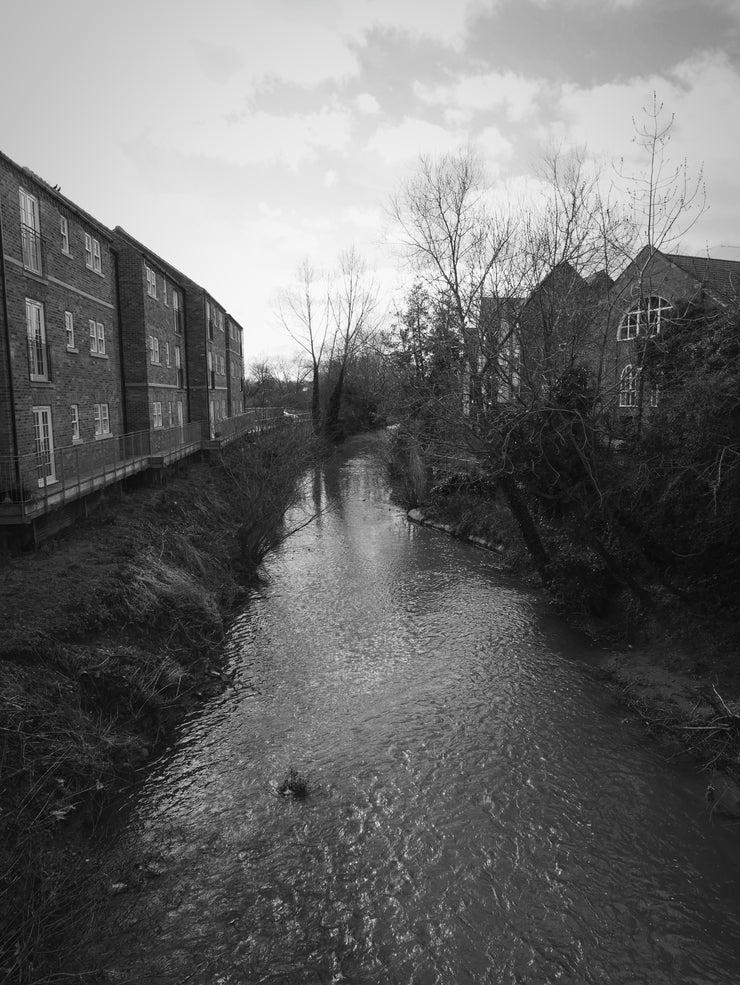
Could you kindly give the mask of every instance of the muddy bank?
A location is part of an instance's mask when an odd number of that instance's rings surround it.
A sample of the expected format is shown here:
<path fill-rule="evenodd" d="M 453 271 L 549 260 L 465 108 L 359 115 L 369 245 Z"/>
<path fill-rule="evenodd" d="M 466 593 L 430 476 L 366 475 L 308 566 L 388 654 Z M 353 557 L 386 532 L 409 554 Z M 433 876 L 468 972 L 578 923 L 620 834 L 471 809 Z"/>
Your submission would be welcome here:
<path fill-rule="evenodd" d="M 657 598 L 649 612 L 639 610 L 626 598 L 613 598 L 607 618 L 597 618 L 573 601 L 568 605 L 558 603 L 564 617 L 587 633 L 605 652 L 598 665 L 608 685 L 615 687 L 633 719 L 662 740 L 688 751 L 707 777 L 707 809 L 721 816 L 740 819 L 740 655 L 732 643 L 732 620 L 724 624 L 697 612 L 690 612 L 671 599 Z M 437 508 L 414 508 L 407 513 L 409 519 L 496 553 L 503 568 L 532 577 L 507 519 L 498 522 L 478 516 L 478 525 L 460 521 L 459 511 Z"/>
<path fill-rule="evenodd" d="M 0 567 L 0 935 L 0 983 L 49 982 L 65 970 L 65 956 L 85 922 L 85 914 L 69 904 L 91 877 L 87 848 L 112 797 L 134 781 L 138 769 L 165 744 L 175 724 L 224 684 L 216 653 L 226 619 L 254 579 L 261 549 L 268 550 L 288 498 L 292 479 L 274 465 L 289 458 L 293 480 L 306 453 L 285 455 L 279 445 L 261 454 L 262 469 L 247 469 L 238 455 L 227 462 L 193 462 L 160 486 L 117 492 L 90 517 L 34 552 L 5 560 Z"/>

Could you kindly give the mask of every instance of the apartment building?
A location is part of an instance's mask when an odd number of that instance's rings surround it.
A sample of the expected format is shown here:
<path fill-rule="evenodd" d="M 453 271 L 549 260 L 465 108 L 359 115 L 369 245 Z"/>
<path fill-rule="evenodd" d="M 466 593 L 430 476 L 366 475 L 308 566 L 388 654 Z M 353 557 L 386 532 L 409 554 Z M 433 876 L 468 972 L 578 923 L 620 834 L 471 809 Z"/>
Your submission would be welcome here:
<path fill-rule="evenodd" d="M 208 437 L 212 439 L 219 435 L 221 423 L 229 417 L 229 393 L 227 367 L 227 311 L 203 288 L 190 279 L 186 292 L 187 324 L 187 353 L 190 370 L 189 386 L 193 418 L 207 422 Z"/>
<path fill-rule="evenodd" d="M 34 173 L 0 154 L 0 419 L 0 506 L 24 500 L 48 501 L 62 492 L 73 475 L 94 470 L 108 461 L 116 437 L 124 431 L 123 395 L 115 265 L 111 231 Z"/>
<path fill-rule="evenodd" d="M 125 402 L 127 426 L 132 430 L 151 430 L 160 445 L 179 445 L 183 428 L 191 421 L 187 368 L 185 298 L 189 279 L 117 225 L 113 232 L 118 263 L 118 278 Z"/>
<path fill-rule="evenodd" d="M 243 330 L 241 325 L 231 316 L 227 314 L 226 327 L 226 353 L 228 417 L 233 418 L 243 414 L 245 410 L 243 385 L 244 371 L 243 346 Z"/>

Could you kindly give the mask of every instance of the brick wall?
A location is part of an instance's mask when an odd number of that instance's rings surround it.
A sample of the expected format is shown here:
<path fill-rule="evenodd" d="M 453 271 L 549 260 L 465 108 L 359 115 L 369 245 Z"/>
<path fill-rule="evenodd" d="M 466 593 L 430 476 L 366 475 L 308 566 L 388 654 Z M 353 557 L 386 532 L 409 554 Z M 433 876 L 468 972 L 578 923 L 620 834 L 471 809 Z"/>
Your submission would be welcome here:
<path fill-rule="evenodd" d="M 124 425 L 115 269 L 111 240 L 106 230 L 25 172 L 0 157 L 0 185 L 4 238 L 5 280 L 8 321 L 5 327 L 13 382 L 14 411 L 19 454 L 34 452 L 34 407 L 50 408 L 54 447 L 58 449 L 73 442 L 71 407 L 77 406 L 81 440 L 94 440 L 95 405 L 107 405 L 110 435 L 121 433 Z M 20 189 L 34 200 L 40 239 L 34 233 L 31 244 L 36 251 L 30 265 L 22 247 Z M 46 343 L 28 351 L 27 302 L 38 305 Z M 61 218 L 66 219 L 66 241 L 61 237 Z M 70 316 L 75 338 L 68 339 L 67 328 Z M 90 321 L 95 325 L 95 342 L 91 344 Z"/>

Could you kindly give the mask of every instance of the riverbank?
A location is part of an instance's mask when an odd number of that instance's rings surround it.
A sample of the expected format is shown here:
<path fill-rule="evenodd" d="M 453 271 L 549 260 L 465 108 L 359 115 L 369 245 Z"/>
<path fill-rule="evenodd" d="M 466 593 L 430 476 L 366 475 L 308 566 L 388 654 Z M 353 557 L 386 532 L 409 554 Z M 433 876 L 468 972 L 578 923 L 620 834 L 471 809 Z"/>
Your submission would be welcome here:
<path fill-rule="evenodd" d="M 3 806 L 0 823 L 0 982 L 36 983 L 53 980 L 86 916 L 70 904 L 88 877 L 86 848 L 109 801 L 133 781 L 139 768 L 165 743 L 175 725 L 225 683 L 216 657 L 226 617 L 242 599 L 264 553 L 274 542 L 284 510 L 293 496 L 307 452 L 282 435 L 259 446 L 245 444 L 217 461 L 191 463 L 154 488 L 141 486 L 113 496 L 91 516 L 32 553 L 10 558 L 0 568 L 0 761 Z"/>
<path fill-rule="evenodd" d="M 605 653 L 598 666 L 608 684 L 616 688 L 620 698 L 643 727 L 687 751 L 707 775 L 707 810 L 726 817 L 740 818 L 740 658 L 735 641 L 735 621 L 691 611 L 674 599 L 658 595 L 649 609 L 640 609 L 628 598 L 614 595 L 606 612 L 598 616 L 593 612 L 588 593 L 581 593 L 577 600 L 554 599 L 563 616 L 588 634 Z M 504 510 L 487 500 L 477 509 L 474 496 L 456 494 L 444 504 L 408 510 L 409 519 L 496 553 L 502 569 L 535 580 L 534 567 L 527 564 L 526 551 Z"/>

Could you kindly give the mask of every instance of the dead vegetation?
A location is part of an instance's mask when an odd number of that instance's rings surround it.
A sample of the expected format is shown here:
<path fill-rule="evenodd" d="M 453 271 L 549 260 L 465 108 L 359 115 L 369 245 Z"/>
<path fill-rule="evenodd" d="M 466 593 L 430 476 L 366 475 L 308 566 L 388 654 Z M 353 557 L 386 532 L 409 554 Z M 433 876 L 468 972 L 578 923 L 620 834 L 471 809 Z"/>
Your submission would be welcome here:
<path fill-rule="evenodd" d="M 235 484 L 233 475 L 248 476 L 254 454 L 223 468 L 218 462 L 192 464 L 187 473 L 173 476 L 165 487 L 141 488 L 106 506 L 35 553 L 11 558 L 0 569 L 0 916 L 0 985 L 38 985 L 65 980 L 66 956 L 88 922 L 84 911 L 69 901 L 95 897 L 83 890 L 91 877 L 85 849 L 112 794 L 122 789 L 185 713 L 221 684 L 216 646 L 224 634 L 224 617 L 244 594 L 244 575 L 251 577 L 277 536 L 289 496 L 287 474 L 269 468 L 279 460 L 276 437 L 259 473 L 259 482 Z M 243 554 L 239 531 L 252 523 L 252 514 L 259 518 L 260 548 Z M 291 456 L 294 477 L 303 458 Z"/>

